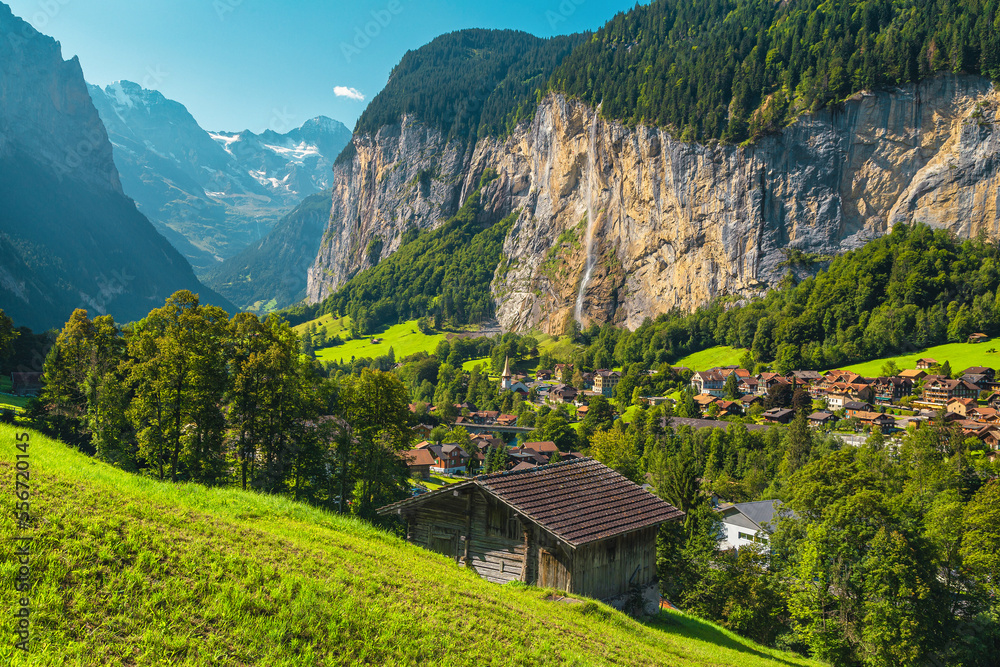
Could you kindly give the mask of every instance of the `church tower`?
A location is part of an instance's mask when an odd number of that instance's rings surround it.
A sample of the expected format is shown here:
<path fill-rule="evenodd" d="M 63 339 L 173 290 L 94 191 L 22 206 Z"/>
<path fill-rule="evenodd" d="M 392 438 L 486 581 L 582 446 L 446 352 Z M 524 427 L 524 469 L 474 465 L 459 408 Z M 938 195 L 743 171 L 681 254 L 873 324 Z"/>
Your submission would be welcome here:
<path fill-rule="evenodd" d="M 505 363 L 502 375 L 501 376 L 501 390 L 510 390 L 512 385 L 513 384 L 509 366 L 509 355 L 505 359 Z"/>

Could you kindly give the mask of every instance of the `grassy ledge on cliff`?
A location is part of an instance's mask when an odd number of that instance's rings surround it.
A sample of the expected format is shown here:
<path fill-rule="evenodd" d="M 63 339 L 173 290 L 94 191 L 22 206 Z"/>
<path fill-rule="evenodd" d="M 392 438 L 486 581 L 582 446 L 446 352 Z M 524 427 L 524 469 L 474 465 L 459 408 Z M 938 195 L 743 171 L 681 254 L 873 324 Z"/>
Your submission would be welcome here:
<path fill-rule="evenodd" d="M 30 447 L 31 525 L 20 534 L 33 536 L 30 653 L 14 649 L 13 631 L 4 632 L 0 662 L 12 665 L 321 665 L 344 664 L 560 664 L 803 665 L 815 663 L 755 645 L 698 619 L 667 612 L 642 624 L 597 603 L 564 604 L 545 601 L 546 590 L 489 584 L 449 561 L 356 520 L 340 517 L 279 497 L 186 484 L 171 485 L 122 472 L 31 431 Z M 3 613 L 9 630 L 19 594 L 12 587 L 18 566 L 9 548 L 0 562 Z M 4 493 L 14 496 L 15 428 L 1 426 L 0 471 Z M 9 511 L 0 531 L 6 545 L 19 533 Z"/>

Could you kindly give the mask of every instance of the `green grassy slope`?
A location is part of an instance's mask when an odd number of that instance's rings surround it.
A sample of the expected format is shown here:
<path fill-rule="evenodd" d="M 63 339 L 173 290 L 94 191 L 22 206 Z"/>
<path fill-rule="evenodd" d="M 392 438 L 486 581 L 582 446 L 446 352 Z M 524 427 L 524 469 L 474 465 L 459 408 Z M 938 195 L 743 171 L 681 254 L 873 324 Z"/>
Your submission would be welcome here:
<path fill-rule="evenodd" d="M 0 643 L 0 665 L 194 665 L 507 664 L 801 665 L 813 663 L 755 646 L 699 620 L 671 613 L 641 624 L 596 603 L 574 605 L 546 602 L 540 589 L 491 585 L 444 559 L 363 524 L 280 498 L 190 485 L 168 485 L 119 471 L 33 433 L 30 448 L 34 550 L 31 563 L 33 624 L 30 654 L 14 650 L 11 637 Z M 14 429 L 0 426 L 0 485 L 13 503 Z M 16 594 L 10 584 L 0 587 L 0 605 L 5 618 L 12 618 Z M 0 560 L 0 579 L 12 583 L 17 567 L 9 549 Z M 0 538 L 8 545 L 17 532 L 9 517 L 0 524 Z"/>
<path fill-rule="evenodd" d="M 335 319 L 328 315 L 320 319 L 326 326 L 329 336 L 340 335 L 346 342 L 342 345 L 316 350 L 316 358 L 322 361 L 350 361 L 352 357 L 376 357 L 388 354 L 391 347 L 397 360 L 422 351 L 433 353 L 439 343 L 447 337 L 445 333 L 424 334 L 419 331 L 416 320 L 407 321 L 390 327 L 377 334 L 352 340 L 346 340 L 349 336 L 349 318 Z M 373 337 L 381 339 L 382 343 L 374 345 L 370 342 Z M 297 331 L 309 324 L 296 327 Z"/>
<path fill-rule="evenodd" d="M 845 370 L 849 370 L 864 376 L 876 376 L 880 374 L 881 367 L 890 360 L 894 360 L 900 369 L 910 369 L 915 368 L 917 360 L 924 357 L 936 359 L 939 363 L 949 362 L 953 372 L 958 372 L 972 366 L 985 366 L 995 368 L 1000 367 L 1000 353 L 987 351 L 997 347 L 996 341 L 990 341 L 978 344 L 960 343 L 954 343 L 932 347 L 915 353 L 893 357 L 889 357 L 845 367 Z"/>
<path fill-rule="evenodd" d="M 677 367 L 686 367 L 696 371 L 707 370 L 711 368 L 738 364 L 745 350 L 724 346 L 715 346 L 687 356 L 670 365 Z"/>

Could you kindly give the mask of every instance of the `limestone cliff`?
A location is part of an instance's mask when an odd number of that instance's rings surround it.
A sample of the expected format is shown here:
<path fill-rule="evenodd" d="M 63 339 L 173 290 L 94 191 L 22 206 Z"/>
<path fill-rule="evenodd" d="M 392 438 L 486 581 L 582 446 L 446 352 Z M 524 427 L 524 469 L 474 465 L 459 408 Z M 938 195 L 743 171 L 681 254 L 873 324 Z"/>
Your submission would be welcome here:
<path fill-rule="evenodd" d="M 825 255 L 846 251 L 886 232 L 895 222 L 925 222 L 965 236 L 1000 233 L 997 199 L 1000 194 L 1000 144 L 996 130 L 998 95 L 988 80 L 969 76 L 942 76 L 905 88 L 861 94 L 836 107 L 800 119 L 780 133 L 746 147 L 700 145 L 673 140 L 667 132 L 652 128 L 630 128 L 601 118 L 596 109 L 555 94 L 544 99 L 532 120 L 504 140 L 482 139 L 473 147 L 444 143 L 438 135 L 410 117 L 371 136 L 356 136 L 354 158 L 335 167 L 332 219 L 309 277 L 309 299 L 316 302 L 370 262 L 365 251 L 373 239 L 381 240 L 383 257 L 394 250 L 407 226 L 434 227 L 456 209 L 487 166 L 501 173 L 483 194 L 488 216 L 498 218 L 520 208 L 521 214 L 505 242 L 505 256 L 492 283 L 501 323 L 507 329 L 539 328 L 559 334 L 573 317 L 587 256 L 587 233 L 592 232 L 593 270 L 582 296 L 582 320 L 613 321 L 634 328 L 645 318 L 674 308 L 691 309 L 720 294 L 758 294 L 784 275 L 785 247 Z"/>

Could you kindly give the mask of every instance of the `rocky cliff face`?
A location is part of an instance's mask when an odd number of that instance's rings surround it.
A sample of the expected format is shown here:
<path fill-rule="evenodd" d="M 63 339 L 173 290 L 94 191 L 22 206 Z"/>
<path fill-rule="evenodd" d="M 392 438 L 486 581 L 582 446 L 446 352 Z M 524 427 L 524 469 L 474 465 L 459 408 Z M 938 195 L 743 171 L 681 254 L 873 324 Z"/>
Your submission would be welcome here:
<path fill-rule="evenodd" d="M 493 283 L 501 324 L 507 329 L 535 328 L 560 334 L 574 317 L 590 245 L 593 270 L 582 292 L 581 320 L 613 321 L 631 327 L 672 308 L 692 309 L 721 294 L 758 294 L 784 275 L 785 247 L 826 256 L 857 247 L 900 222 L 925 222 L 963 235 L 1000 234 L 997 201 L 1000 184 L 1000 137 L 996 123 L 1000 98 L 987 79 L 949 75 L 900 89 L 859 95 L 839 106 L 801 119 L 780 133 L 748 147 L 710 146 L 679 142 L 660 129 L 626 127 L 600 118 L 595 108 L 552 94 L 540 106 L 533 121 L 502 141 L 483 139 L 471 150 L 442 144 L 438 136 L 409 119 L 372 137 L 355 137 L 357 153 L 351 163 L 336 168 L 332 219 L 309 279 L 309 299 L 318 301 L 367 263 L 364 251 L 372 238 L 381 238 L 385 255 L 406 226 L 433 227 L 460 203 L 484 168 L 493 167 L 501 174 L 484 192 L 487 215 L 499 217 L 516 209 L 521 212 L 505 243 L 505 256 Z M 429 188 L 415 185 L 430 170 Z"/>
<path fill-rule="evenodd" d="M 231 309 L 232 305 L 200 284 L 186 261 L 153 227 L 123 192 L 108 137 L 90 97 L 77 60 L 63 61 L 57 41 L 37 33 L 0 1 L 0 307 L 18 324 L 41 330 L 63 325 L 75 308 L 85 308 L 93 315 L 113 314 L 119 322 L 141 318 L 177 289 L 198 291 L 204 299 Z"/>

